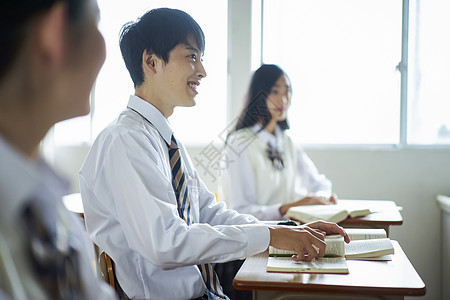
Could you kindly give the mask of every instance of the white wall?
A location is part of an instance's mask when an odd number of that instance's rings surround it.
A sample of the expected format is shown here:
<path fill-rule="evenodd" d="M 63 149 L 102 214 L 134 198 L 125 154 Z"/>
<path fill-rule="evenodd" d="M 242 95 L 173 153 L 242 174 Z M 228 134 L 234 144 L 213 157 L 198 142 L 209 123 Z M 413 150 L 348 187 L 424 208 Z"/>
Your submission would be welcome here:
<path fill-rule="evenodd" d="M 332 180 L 335 192 L 342 198 L 365 199 L 383 199 L 395 201 L 398 205 L 403 207 L 402 215 L 404 219 L 403 225 L 392 227 L 391 238 L 398 240 L 400 244 L 426 285 L 428 294 L 423 299 L 441 299 L 441 289 L 441 213 L 436 203 L 436 194 L 443 194 L 450 195 L 450 150 L 423 150 L 360 151 L 356 150 L 345 151 L 341 150 L 327 151 L 316 150 L 308 152 L 320 170 Z"/>

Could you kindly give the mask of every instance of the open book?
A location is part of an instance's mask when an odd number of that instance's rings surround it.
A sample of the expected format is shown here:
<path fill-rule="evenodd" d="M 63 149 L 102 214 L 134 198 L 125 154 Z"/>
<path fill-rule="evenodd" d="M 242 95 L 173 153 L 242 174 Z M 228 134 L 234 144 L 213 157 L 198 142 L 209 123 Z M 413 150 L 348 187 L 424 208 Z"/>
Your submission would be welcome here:
<path fill-rule="evenodd" d="M 267 272 L 289 272 L 312 273 L 349 274 L 346 261 L 344 257 L 345 252 L 343 236 L 338 235 L 325 236 L 326 248 L 325 257 L 308 262 L 302 261 L 295 261 L 290 257 L 296 253 L 290 251 L 277 249 L 269 246 L 269 256 L 267 266 Z"/>
<path fill-rule="evenodd" d="M 339 204 L 327 205 L 308 205 L 292 207 L 287 210 L 286 216 L 292 219 L 305 223 L 321 220 L 338 223 L 344 220 L 348 217 L 358 217 L 365 216 L 371 214 L 370 208 L 359 206 L 353 207 L 349 205 L 343 204 L 337 203 Z"/>
<path fill-rule="evenodd" d="M 347 264 L 345 258 L 325 258 L 315 259 L 311 262 L 297 261 L 292 260 L 290 257 L 269 257 L 267 264 L 267 272 L 284 272 L 307 273 L 322 273 L 341 274 L 339 273 L 347 274 L 349 273 Z"/>
<path fill-rule="evenodd" d="M 345 244 L 343 236 L 337 235 L 325 236 L 326 247 L 325 256 L 322 258 L 313 260 L 312 262 L 296 261 L 292 260 L 291 256 L 297 253 L 292 252 L 269 247 L 269 256 L 267 266 L 267 271 L 272 272 L 286 272 L 315 273 L 348 274 L 348 268 L 346 263 L 346 259 L 368 260 L 391 260 L 390 254 L 394 254 L 394 249 L 390 239 L 386 237 L 386 233 L 384 229 L 346 229 L 351 240 L 349 244 Z"/>
<path fill-rule="evenodd" d="M 339 235 L 331 235 L 325 237 L 326 249 L 324 256 L 327 257 L 344 257 L 348 259 L 379 260 L 391 260 L 391 258 L 387 255 L 394 254 L 394 248 L 384 229 L 361 229 L 345 229 L 351 240 L 349 244 L 346 244 L 343 237 Z M 276 257 L 290 257 L 296 253 L 290 251 L 277 249 L 270 246 L 269 249 L 269 256 Z"/>
<path fill-rule="evenodd" d="M 385 238 L 381 239 L 377 239 L 361 240 L 352 241 L 348 244 L 345 244 L 345 256 L 347 259 L 366 260 L 391 260 L 389 255 L 394 253 L 393 245 L 389 238 Z"/>
<path fill-rule="evenodd" d="M 325 237 L 326 249 L 324 256 L 329 258 L 338 257 L 345 257 L 345 245 L 343 237 L 339 235 L 330 235 Z M 287 250 L 277 249 L 269 245 L 269 256 L 274 257 L 290 257 L 297 253 Z"/>

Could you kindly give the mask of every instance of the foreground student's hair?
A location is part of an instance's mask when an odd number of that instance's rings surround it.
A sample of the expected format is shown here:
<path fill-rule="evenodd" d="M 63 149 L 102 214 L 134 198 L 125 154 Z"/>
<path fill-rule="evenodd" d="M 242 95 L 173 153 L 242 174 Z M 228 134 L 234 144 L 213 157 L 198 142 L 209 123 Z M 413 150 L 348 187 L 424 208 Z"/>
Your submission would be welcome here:
<path fill-rule="evenodd" d="M 63 2 L 66 4 L 66 11 L 69 22 L 68 26 L 72 29 L 72 34 L 69 38 L 78 38 L 77 34 L 77 27 L 84 23 L 84 17 L 88 0 L 26 0 L 12 1 L 2 0 L 0 3 L 0 38 L 1 42 L 0 51 L 0 81 L 6 75 L 20 52 L 27 35 L 33 28 L 33 23 L 38 20 L 39 16 L 52 8 L 56 3 Z"/>
<path fill-rule="evenodd" d="M 234 131 L 245 128 L 250 127 L 261 121 L 263 129 L 270 121 L 271 117 L 267 105 L 266 100 L 277 80 L 283 75 L 289 80 L 288 76 L 278 65 L 265 64 L 258 69 L 253 74 L 247 94 L 245 103 L 236 125 Z M 287 119 L 284 120 L 277 123 L 283 131 L 289 128 L 289 124 Z M 288 93 L 292 93 L 290 89 Z"/>
<path fill-rule="evenodd" d="M 163 8 L 159 8 L 148 11 L 135 22 L 126 23 L 121 30 L 119 43 L 124 61 L 133 81 L 135 88 L 144 82 L 144 76 L 142 68 L 142 55 L 145 49 L 148 53 L 152 53 L 167 63 L 169 59 L 169 54 L 171 50 L 181 43 L 187 44 L 189 38 L 193 38 L 202 53 L 204 51 L 205 43 L 205 39 L 203 31 L 197 23 L 191 16 L 184 12 L 176 9 Z"/>

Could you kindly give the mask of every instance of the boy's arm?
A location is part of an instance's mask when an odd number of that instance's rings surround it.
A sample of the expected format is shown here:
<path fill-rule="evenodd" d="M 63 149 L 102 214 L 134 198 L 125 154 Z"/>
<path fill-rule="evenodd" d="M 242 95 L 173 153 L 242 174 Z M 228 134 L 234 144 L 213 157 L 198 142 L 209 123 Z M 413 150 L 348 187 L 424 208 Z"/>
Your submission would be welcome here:
<path fill-rule="evenodd" d="M 234 210 L 227 208 L 224 202 L 217 202 L 213 193 L 209 192 L 206 187 L 203 181 L 199 178 L 197 173 L 195 173 L 196 179 L 198 183 L 199 191 L 199 204 L 200 222 L 210 224 L 211 226 L 220 225 L 229 225 L 250 224 L 254 224 L 259 223 L 259 220 L 252 215 L 248 214 L 241 214 Z"/>
<path fill-rule="evenodd" d="M 142 146 L 146 143 L 145 138 L 138 135 L 128 134 L 117 137 L 108 148 L 101 166 L 101 173 L 93 189 L 97 199 L 102 199 L 102 195 L 110 195 L 114 200 L 114 210 L 126 238 L 126 242 L 131 249 L 138 252 L 152 263 L 163 268 L 171 268 L 215 261 L 227 261 L 245 257 L 265 250 L 269 242 L 269 233 L 267 227 L 260 225 L 222 226 L 214 227 L 207 224 L 198 223 L 187 226 L 186 222 L 178 216 L 177 205 L 172 186 L 170 170 L 165 170 L 160 162 L 165 159 L 163 154 L 155 149 Z M 105 228 L 107 224 L 98 224 L 94 230 L 98 235 L 102 234 L 104 239 L 109 238 Z"/>

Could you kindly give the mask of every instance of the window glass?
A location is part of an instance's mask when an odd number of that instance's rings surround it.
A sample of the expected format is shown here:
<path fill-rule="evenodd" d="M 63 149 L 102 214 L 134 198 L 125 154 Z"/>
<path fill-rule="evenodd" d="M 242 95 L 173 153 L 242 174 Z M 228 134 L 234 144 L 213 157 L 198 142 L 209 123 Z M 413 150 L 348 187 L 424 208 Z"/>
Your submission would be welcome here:
<path fill-rule="evenodd" d="M 197 21 L 204 31 L 206 39 L 206 47 L 203 59 L 208 78 L 203 79 L 198 89 L 199 94 L 196 98 L 197 104 L 195 108 L 177 108 L 169 121 L 175 133 L 182 138 L 183 143 L 203 143 L 211 141 L 222 132 L 226 124 L 227 36 L 227 0 L 210 1 L 206 0 L 185 1 L 181 0 L 155 0 L 151 1 L 137 0 L 122 1 L 98 0 L 101 16 L 99 27 L 105 39 L 107 55 L 105 63 L 102 68 L 97 79 L 92 104 L 92 118 L 88 116 L 58 124 L 55 129 L 55 144 L 75 144 L 81 142 L 91 142 L 126 106 L 130 94 L 134 93 L 133 84 L 122 58 L 119 46 L 119 35 L 121 27 L 127 22 L 135 20 L 148 10 L 159 7 L 177 8 L 188 13 Z"/>
<path fill-rule="evenodd" d="M 90 126 L 91 124 L 90 120 L 90 116 L 82 116 L 64 121 L 62 121 L 56 124 L 53 131 L 53 140 L 55 145 L 59 146 L 76 145 L 85 144 L 90 142 L 91 130 Z"/>
<path fill-rule="evenodd" d="M 291 134 L 297 142 L 305 143 L 350 144 L 389 144 L 398 143 L 400 126 L 400 73 L 395 69 L 401 58 L 402 0 L 263 0 L 263 47 L 262 52 L 263 62 L 276 64 L 283 68 L 291 79 L 293 92 L 289 118 L 291 126 Z"/>
<path fill-rule="evenodd" d="M 450 0 L 434 0 L 420 1 L 410 1 L 410 16 L 408 94 L 408 144 L 450 144 L 450 17 Z"/>

